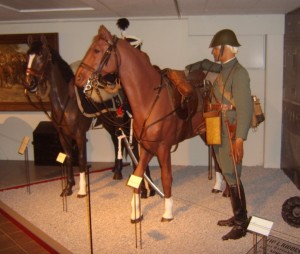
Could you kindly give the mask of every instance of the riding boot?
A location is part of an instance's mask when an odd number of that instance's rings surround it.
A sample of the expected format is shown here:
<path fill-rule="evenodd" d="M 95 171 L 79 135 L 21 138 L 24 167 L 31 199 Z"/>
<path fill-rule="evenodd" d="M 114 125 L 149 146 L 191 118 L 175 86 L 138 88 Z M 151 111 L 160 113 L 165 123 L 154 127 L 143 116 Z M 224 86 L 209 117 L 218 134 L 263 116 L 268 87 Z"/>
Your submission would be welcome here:
<path fill-rule="evenodd" d="M 245 195 L 242 183 L 240 181 L 240 190 L 241 198 L 239 195 L 238 187 L 237 185 L 233 185 L 229 186 L 230 196 L 234 217 L 233 216 L 234 225 L 232 229 L 227 234 L 222 237 L 222 240 L 235 239 L 233 240 L 238 239 L 246 235 L 247 231 L 248 224 L 248 220 L 246 206 L 246 202 Z"/>
<path fill-rule="evenodd" d="M 226 187 L 224 191 L 223 192 L 222 196 L 228 198 L 226 197 L 230 197 L 230 195 L 229 186 L 227 182 L 225 180 L 226 184 Z"/>

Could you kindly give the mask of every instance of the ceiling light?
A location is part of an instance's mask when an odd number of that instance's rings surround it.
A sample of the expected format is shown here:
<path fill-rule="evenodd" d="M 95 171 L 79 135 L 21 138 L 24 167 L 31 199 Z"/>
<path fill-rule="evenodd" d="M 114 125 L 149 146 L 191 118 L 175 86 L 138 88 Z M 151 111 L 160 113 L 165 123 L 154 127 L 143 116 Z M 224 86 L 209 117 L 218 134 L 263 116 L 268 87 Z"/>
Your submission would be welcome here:
<path fill-rule="evenodd" d="M 95 9 L 91 7 L 74 7 L 72 8 L 56 8 L 40 9 L 31 9 L 17 10 L 21 13 L 25 13 L 42 12 L 54 12 L 71 11 L 90 11 Z"/>

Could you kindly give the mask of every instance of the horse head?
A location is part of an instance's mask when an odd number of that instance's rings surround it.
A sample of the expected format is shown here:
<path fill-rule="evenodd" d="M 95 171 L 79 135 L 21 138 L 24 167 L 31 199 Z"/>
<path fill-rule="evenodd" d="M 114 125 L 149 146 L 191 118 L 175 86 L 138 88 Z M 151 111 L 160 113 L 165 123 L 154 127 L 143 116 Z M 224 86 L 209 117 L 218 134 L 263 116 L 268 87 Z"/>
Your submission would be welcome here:
<path fill-rule="evenodd" d="M 118 71 L 118 56 L 116 50 L 116 44 L 118 43 L 118 39 L 116 36 L 112 36 L 105 26 L 101 25 L 96 36 L 95 36 L 91 45 L 87 51 L 79 67 L 76 72 L 75 77 L 75 85 L 79 87 L 84 87 L 87 83 L 90 76 L 95 75 L 106 76 L 104 75 L 115 73 Z"/>
<path fill-rule="evenodd" d="M 51 63 L 51 53 L 47 41 L 46 37 L 42 35 L 40 40 L 35 40 L 35 42 L 31 36 L 28 37 L 28 44 L 29 48 L 27 52 L 28 58 L 25 81 L 24 87 L 30 92 L 37 92 L 37 89 L 41 97 L 44 97 L 48 95 L 50 89 L 49 85 L 45 81 L 45 76 L 49 61 Z"/>

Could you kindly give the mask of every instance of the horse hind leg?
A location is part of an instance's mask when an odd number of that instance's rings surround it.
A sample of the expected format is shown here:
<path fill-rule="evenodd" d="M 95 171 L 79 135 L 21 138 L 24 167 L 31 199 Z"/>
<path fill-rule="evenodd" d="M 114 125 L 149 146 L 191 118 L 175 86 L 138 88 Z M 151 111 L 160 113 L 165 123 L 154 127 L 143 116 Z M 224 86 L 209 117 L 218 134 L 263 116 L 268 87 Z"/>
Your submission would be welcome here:
<path fill-rule="evenodd" d="M 116 127 L 110 124 L 108 124 L 104 121 L 102 122 L 103 126 L 110 135 L 113 143 L 115 155 L 115 163 L 113 168 L 112 171 L 114 173 L 113 178 L 115 180 L 119 180 L 123 179 L 122 172 L 123 167 L 122 152 L 124 150 L 122 144 L 121 139 L 118 138 L 116 134 L 117 134 L 117 132 Z"/>

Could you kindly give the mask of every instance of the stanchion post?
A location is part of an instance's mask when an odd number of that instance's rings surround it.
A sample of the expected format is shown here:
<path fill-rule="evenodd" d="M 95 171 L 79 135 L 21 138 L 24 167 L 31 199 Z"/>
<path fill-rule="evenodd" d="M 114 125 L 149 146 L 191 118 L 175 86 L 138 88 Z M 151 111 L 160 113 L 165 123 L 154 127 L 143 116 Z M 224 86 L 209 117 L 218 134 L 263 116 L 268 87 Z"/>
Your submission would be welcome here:
<path fill-rule="evenodd" d="M 64 190 L 67 185 L 66 180 L 66 172 L 64 163 L 62 163 L 61 166 L 61 177 L 62 191 Z M 66 195 L 62 195 L 63 209 L 63 211 L 67 212 L 67 197 Z"/>
<path fill-rule="evenodd" d="M 22 141 L 19 148 L 18 153 L 22 155 L 24 155 L 24 161 L 25 169 L 26 181 L 27 193 L 31 194 L 30 189 L 30 172 L 29 168 L 28 151 L 28 146 L 27 148 L 30 138 L 27 136 L 25 136 Z"/>
<path fill-rule="evenodd" d="M 56 161 L 60 163 L 61 163 L 61 176 L 62 192 L 67 185 L 66 180 L 66 176 L 65 163 L 64 163 L 66 156 L 66 154 L 60 152 L 57 157 Z M 62 210 L 67 212 L 67 197 L 66 195 L 62 195 L 63 208 L 64 209 Z"/>
<path fill-rule="evenodd" d="M 212 145 L 208 145 L 208 147 L 209 153 L 208 151 L 209 160 L 208 175 L 208 180 L 211 180 L 212 178 L 212 148 L 213 150 Z"/>

